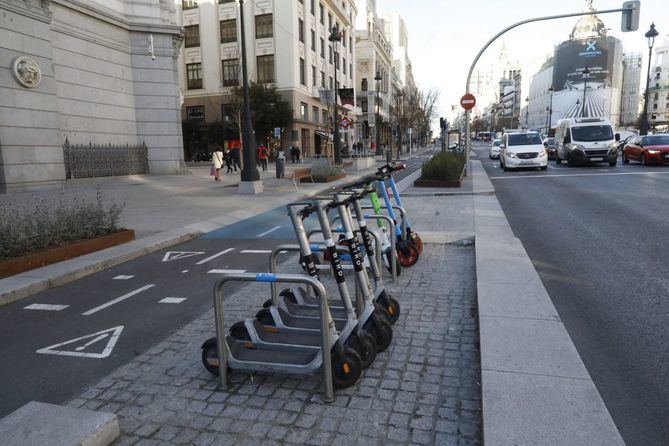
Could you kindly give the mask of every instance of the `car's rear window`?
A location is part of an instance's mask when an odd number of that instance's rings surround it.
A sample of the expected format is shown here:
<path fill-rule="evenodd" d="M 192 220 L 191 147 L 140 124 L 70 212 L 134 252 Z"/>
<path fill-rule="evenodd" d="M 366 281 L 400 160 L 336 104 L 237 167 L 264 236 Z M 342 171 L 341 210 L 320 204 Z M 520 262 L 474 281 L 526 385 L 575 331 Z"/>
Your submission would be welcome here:
<path fill-rule="evenodd" d="M 547 140 L 547 144 L 550 145 L 554 145 L 555 143 L 555 139 L 553 138 L 548 138 Z"/>
<path fill-rule="evenodd" d="M 519 133 L 515 134 L 508 134 L 508 145 L 511 146 L 532 145 L 535 144 L 542 144 L 541 137 L 536 133 Z"/>
<path fill-rule="evenodd" d="M 494 140 L 492 144 L 494 146 L 500 146 L 501 141 L 499 140 Z"/>
<path fill-rule="evenodd" d="M 669 135 L 663 135 L 656 135 L 644 136 L 643 140 L 643 144 L 646 146 L 659 145 L 669 145 Z"/>

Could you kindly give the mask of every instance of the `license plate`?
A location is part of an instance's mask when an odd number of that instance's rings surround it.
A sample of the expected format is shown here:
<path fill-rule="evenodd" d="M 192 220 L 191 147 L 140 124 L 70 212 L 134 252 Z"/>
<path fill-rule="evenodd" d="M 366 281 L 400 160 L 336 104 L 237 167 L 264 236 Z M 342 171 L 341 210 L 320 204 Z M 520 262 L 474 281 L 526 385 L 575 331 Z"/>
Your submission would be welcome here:
<path fill-rule="evenodd" d="M 520 164 L 523 165 L 532 165 L 535 163 L 532 161 L 521 161 Z"/>
<path fill-rule="evenodd" d="M 603 158 L 601 157 L 593 157 L 595 158 L 590 158 L 590 161 L 594 161 L 592 162 L 599 161 L 603 161 Z"/>

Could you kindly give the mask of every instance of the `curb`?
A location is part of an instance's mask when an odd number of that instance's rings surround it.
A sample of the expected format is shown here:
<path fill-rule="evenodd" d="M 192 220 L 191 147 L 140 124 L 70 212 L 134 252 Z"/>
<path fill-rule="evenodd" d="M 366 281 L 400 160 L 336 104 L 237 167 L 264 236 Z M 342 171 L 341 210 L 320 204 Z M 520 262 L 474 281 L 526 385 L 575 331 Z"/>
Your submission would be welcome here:
<path fill-rule="evenodd" d="M 482 388 L 482 409 L 484 444 L 625 445 L 607 409 L 520 240 L 516 238 L 494 193 L 494 189 L 480 161 L 471 159 L 471 170 L 473 177 L 474 222 Z"/>

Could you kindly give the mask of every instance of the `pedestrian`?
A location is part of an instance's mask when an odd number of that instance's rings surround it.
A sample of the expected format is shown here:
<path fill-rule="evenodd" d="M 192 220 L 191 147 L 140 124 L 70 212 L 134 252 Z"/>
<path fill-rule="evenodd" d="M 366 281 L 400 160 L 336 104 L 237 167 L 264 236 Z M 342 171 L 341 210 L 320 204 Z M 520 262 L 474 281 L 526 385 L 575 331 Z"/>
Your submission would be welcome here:
<path fill-rule="evenodd" d="M 294 165 L 296 161 L 295 149 L 293 145 L 289 146 L 289 150 L 291 158 L 291 161 Z"/>
<path fill-rule="evenodd" d="M 225 152 L 224 159 L 226 166 L 226 173 L 231 173 L 233 172 L 232 165 L 232 160 L 231 153 L 230 149 L 226 149 Z"/>
<path fill-rule="evenodd" d="M 237 172 L 238 167 L 241 171 L 240 160 L 240 150 L 236 143 L 231 151 L 231 155 L 232 163 L 234 168 L 234 172 Z"/>
<path fill-rule="evenodd" d="M 220 170 L 223 164 L 223 153 L 220 146 L 216 145 L 215 150 L 212 157 L 212 166 L 214 169 L 214 181 L 220 181 Z"/>
<path fill-rule="evenodd" d="M 258 147 L 258 158 L 260 162 L 263 172 L 267 172 L 268 168 L 269 148 L 262 144 Z"/>
<path fill-rule="evenodd" d="M 301 158 L 300 160 L 301 155 L 301 151 L 299 147 L 297 146 L 294 147 L 295 151 L 296 161 L 299 165 L 301 162 Z"/>

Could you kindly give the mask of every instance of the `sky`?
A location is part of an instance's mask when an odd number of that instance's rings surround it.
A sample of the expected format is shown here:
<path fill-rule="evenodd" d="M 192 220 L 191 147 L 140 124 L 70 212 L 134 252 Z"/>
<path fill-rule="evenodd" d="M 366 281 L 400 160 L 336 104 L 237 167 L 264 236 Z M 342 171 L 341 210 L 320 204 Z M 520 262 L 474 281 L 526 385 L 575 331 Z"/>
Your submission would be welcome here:
<path fill-rule="evenodd" d="M 440 115 L 450 117 L 452 104 L 459 108 L 459 99 L 464 94 L 467 73 L 474 58 L 483 45 L 495 34 L 513 23 L 530 18 L 586 11 L 587 4 L 585 0 L 472 0 L 465 1 L 445 0 L 377 0 L 377 8 L 380 15 L 396 12 L 402 16 L 408 28 L 409 40 L 409 52 L 416 82 L 421 89 L 436 88 L 440 90 Z M 501 37 L 487 49 L 477 66 L 485 66 L 487 57 L 496 58 L 503 42 L 513 57 L 520 60 L 522 68 L 528 67 L 529 75 L 534 74 L 546 57 L 552 54 L 554 46 L 567 39 L 578 17 L 574 17 L 521 25 Z M 644 53 L 643 66 L 646 70 L 648 48 L 645 33 L 653 21 L 660 35 L 656 41 L 656 45 L 669 36 L 669 2 L 665 0 L 641 0 L 641 10 L 639 30 L 634 32 L 621 33 L 621 13 L 603 14 L 599 16 L 610 30 L 610 34 L 622 40 L 624 51 L 635 50 Z M 594 0 L 593 5 L 596 10 L 621 8 L 623 0 Z"/>

